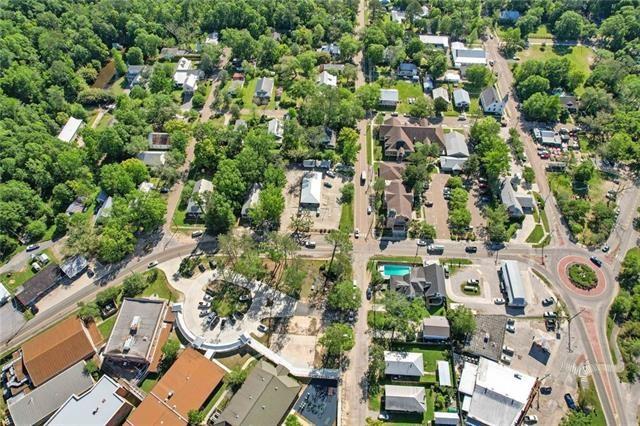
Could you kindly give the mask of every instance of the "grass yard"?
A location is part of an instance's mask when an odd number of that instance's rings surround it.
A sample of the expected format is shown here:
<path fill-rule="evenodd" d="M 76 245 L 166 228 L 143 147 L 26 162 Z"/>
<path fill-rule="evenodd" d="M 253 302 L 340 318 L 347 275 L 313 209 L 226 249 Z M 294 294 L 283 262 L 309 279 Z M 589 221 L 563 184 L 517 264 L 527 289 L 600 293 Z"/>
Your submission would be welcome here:
<path fill-rule="evenodd" d="M 373 152 L 372 137 L 372 133 L 371 126 L 368 122 L 367 126 L 366 135 L 366 146 L 367 164 L 370 165 L 373 163 Z"/>
<path fill-rule="evenodd" d="M 544 234 L 544 230 L 541 224 L 536 224 L 534 228 L 526 240 L 527 243 L 538 243 L 543 238 Z"/>
<path fill-rule="evenodd" d="M 424 95 L 422 86 L 417 83 L 412 83 L 405 81 L 398 81 L 394 87 L 398 90 L 400 101 L 397 108 L 397 111 L 403 113 L 409 113 L 410 105 L 407 101 L 408 98 L 417 98 Z"/>
<path fill-rule="evenodd" d="M 606 426 L 606 421 L 603 412 L 601 404 L 596 391 L 593 380 L 590 376 L 588 379 L 588 387 L 583 387 L 579 382 L 579 396 L 578 400 L 581 406 L 583 405 L 587 405 L 591 407 L 593 411 L 588 416 L 588 422 L 586 424 L 593 426 Z"/>
<path fill-rule="evenodd" d="M 349 203 L 342 203 L 341 208 L 341 214 L 339 226 L 339 230 L 349 233 L 353 232 L 354 226 L 354 216 L 353 205 L 354 201 L 353 200 Z"/>
<path fill-rule="evenodd" d="M 444 360 L 448 361 L 450 357 L 448 347 L 443 345 L 441 346 L 429 346 L 412 343 L 391 343 L 392 350 L 398 351 L 417 352 L 423 354 L 423 358 L 425 371 L 435 373 L 437 368 L 435 363 L 440 360 Z"/>
<path fill-rule="evenodd" d="M 151 271 L 158 271 L 155 280 L 143 291 L 142 296 L 153 296 L 164 299 L 172 301 L 176 301 L 180 299 L 180 293 L 173 289 L 169 284 L 165 273 L 161 270 L 155 268 L 150 271 L 145 272 L 145 277 L 149 277 L 153 273 L 155 273 Z"/>
<path fill-rule="evenodd" d="M 5 273 L 0 275 L 0 282 L 2 282 L 7 290 L 12 294 L 29 279 L 36 275 L 36 273 L 31 267 L 31 261 L 29 261 L 22 270 Z M 53 253 L 49 248 L 43 251 L 49 258 L 51 262 L 55 263 L 57 262 L 56 258 Z"/>
<path fill-rule="evenodd" d="M 551 34 L 546 26 L 547 25 L 542 24 L 537 28 L 535 32 L 528 35 L 528 38 L 537 39 L 553 39 L 553 35 Z"/>
<path fill-rule="evenodd" d="M 149 393 L 153 388 L 158 381 L 159 381 L 160 377 L 158 374 L 149 374 L 145 379 L 140 386 L 141 389 L 147 393 Z"/>
<path fill-rule="evenodd" d="M 115 314 L 105 320 L 97 326 L 98 329 L 102 335 L 107 341 L 112 331 L 116 321 L 117 317 Z"/>
<path fill-rule="evenodd" d="M 462 258 L 441 258 L 439 260 L 441 265 L 448 265 L 449 271 L 451 275 L 452 275 L 460 269 L 465 266 L 473 264 L 473 260 Z"/>
<path fill-rule="evenodd" d="M 215 359 L 229 369 L 233 369 L 237 367 L 242 367 L 246 362 L 250 360 L 255 359 L 253 355 L 248 351 L 243 350 L 240 352 L 235 353 L 229 356 Z"/>
<path fill-rule="evenodd" d="M 110 113 L 105 113 L 102 117 L 99 123 L 97 124 L 96 129 L 99 130 L 103 130 L 107 128 L 113 117 Z"/>
<path fill-rule="evenodd" d="M 586 73 L 587 77 L 590 73 L 590 65 L 594 58 L 594 53 L 589 47 L 583 46 L 550 46 L 532 45 L 526 50 L 519 52 L 518 56 L 524 61 L 532 59 L 542 60 L 546 60 L 554 58 L 567 57 L 576 69 L 580 70 Z"/>
<path fill-rule="evenodd" d="M 414 265 L 422 265 L 422 258 L 419 256 L 393 256 L 375 255 L 370 258 L 368 265 L 369 270 L 374 267 L 376 262 L 385 262 L 402 263 L 406 263 Z"/>
<path fill-rule="evenodd" d="M 275 109 L 275 92 L 276 88 L 274 85 L 274 92 L 269 103 L 265 105 L 258 105 L 254 104 L 253 99 L 253 95 L 255 91 L 258 79 L 259 78 L 253 78 L 253 79 L 246 81 L 244 86 L 242 90 L 242 100 L 244 108 L 250 108 L 255 107 L 259 109 Z"/>

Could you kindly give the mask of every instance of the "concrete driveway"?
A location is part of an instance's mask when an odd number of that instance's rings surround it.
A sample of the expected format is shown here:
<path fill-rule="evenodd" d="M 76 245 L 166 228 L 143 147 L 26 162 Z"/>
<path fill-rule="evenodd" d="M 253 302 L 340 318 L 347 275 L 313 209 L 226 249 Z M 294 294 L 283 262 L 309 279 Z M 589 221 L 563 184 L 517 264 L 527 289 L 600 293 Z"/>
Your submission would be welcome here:
<path fill-rule="evenodd" d="M 443 196 L 443 190 L 449 178 L 449 175 L 441 174 L 434 174 L 429 188 L 426 193 L 426 200 L 432 202 L 433 206 L 429 208 L 425 208 L 425 216 L 426 222 L 435 226 L 437 239 L 450 239 L 450 233 L 448 225 L 448 208 L 447 203 Z"/>
<path fill-rule="evenodd" d="M 8 340 L 18 332 L 26 322 L 21 312 L 20 312 L 14 308 L 11 301 L 0 307 L 0 342 L 4 342 Z"/>

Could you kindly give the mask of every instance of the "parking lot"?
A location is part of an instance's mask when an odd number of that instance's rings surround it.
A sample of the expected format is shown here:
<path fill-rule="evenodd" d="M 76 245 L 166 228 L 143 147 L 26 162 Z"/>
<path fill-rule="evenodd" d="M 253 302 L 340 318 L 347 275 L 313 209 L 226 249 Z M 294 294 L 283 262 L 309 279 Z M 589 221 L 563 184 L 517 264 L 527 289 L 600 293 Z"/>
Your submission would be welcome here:
<path fill-rule="evenodd" d="M 426 192 L 425 201 L 433 202 L 433 206 L 425 209 L 426 213 L 425 218 L 427 223 L 432 224 L 436 229 L 436 239 L 450 239 L 450 234 L 448 224 L 448 208 L 447 203 L 443 196 L 443 190 L 450 176 L 445 174 L 433 174 L 429 188 Z"/>
<path fill-rule="evenodd" d="M 321 200 L 319 210 L 310 212 L 310 217 L 313 221 L 312 230 L 315 231 L 337 229 L 339 224 L 341 212 L 340 198 L 341 194 L 340 189 L 349 181 L 338 174 L 335 178 L 330 177 L 323 173 L 323 184 L 321 188 Z M 291 217 L 297 215 L 299 211 L 302 178 L 310 171 L 321 171 L 316 170 L 297 168 L 292 168 L 287 170 L 286 174 L 287 182 L 284 192 L 285 200 L 285 210 L 281 217 L 281 231 L 287 231 L 291 222 Z M 328 182 L 332 188 L 325 186 Z"/>
<path fill-rule="evenodd" d="M 498 267 L 493 259 L 478 259 L 471 265 L 463 266 L 447 280 L 447 296 L 457 303 L 463 303 L 482 314 L 525 316 L 541 316 L 545 311 L 554 310 L 556 306 L 542 306 L 541 301 L 553 295 L 549 288 L 532 272 L 527 264 L 522 262 L 519 263 L 521 278 L 526 294 L 527 305 L 524 310 L 511 308 L 505 305 L 496 305 L 493 299 L 506 297 L 501 293 L 497 271 Z M 469 279 L 479 279 L 479 293 L 475 295 L 464 294 L 463 288 Z"/>

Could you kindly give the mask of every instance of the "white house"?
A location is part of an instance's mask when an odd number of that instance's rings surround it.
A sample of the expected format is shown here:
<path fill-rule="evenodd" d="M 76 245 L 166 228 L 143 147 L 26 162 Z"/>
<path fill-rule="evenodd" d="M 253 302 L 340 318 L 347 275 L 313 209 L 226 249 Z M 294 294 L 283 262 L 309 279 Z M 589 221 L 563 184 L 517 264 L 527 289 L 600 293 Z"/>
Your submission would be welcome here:
<path fill-rule="evenodd" d="M 467 67 L 478 64 L 481 65 L 486 65 L 487 62 L 485 49 L 481 48 L 470 48 L 465 46 L 464 43 L 458 42 L 453 42 L 451 45 L 451 51 L 454 67 L 460 69 L 463 74 Z"/>
<path fill-rule="evenodd" d="M 440 98 L 444 100 L 448 103 L 450 103 L 450 100 L 448 90 L 444 87 L 439 87 L 435 89 L 433 89 L 432 94 L 434 100 Z"/>
<path fill-rule="evenodd" d="M 144 151 L 139 153 L 137 157 L 139 159 L 146 165 L 152 167 L 158 167 L 164 165 L 166 160 L 166 153 L 158 151 Z"/>
<path fill-rule="evenodd" d="M 381 106 L 392 107 L 396 107 L 399 101 L 399 93 L 397 89 L 380 89 L 380 99 L 379 103 Z"/>
<path fill-rule="evenodd" d="M 455 173 L 460 173 L 463 169 L 464 165 L 469 157 L 469 152 L 465 137 L 463 134 L 457 131 L 452 131 L 444 135 L 444 142 L 446 154 L 440 157 L 440 169 L 442 172 Z"/>
<path fill-rule="evenodd" d="M 65 125 L 62 129 L 57 138 L 65 142 L 72 142 L 77 136 L 80 130 L 83 126 L 83 121 L 74 117 L 70 117 Z"/>
<path fill-rule="evenodd" d="M 458 88 L 453 91 L 453 95 L 454 105 L 458 108 L 465 108 L 465 109 L 469 107 L 471 102 L 469 93 L 465 90 L 461 88 Z"/>
<path fill-rule="evenodd" d="M 425 388 L 421 386 L 407 386 L 385 385 L 385 410 L 393 412 L 419 413 L 423 413 L 426 411 Z"/>
<path fill-rule="evenodd" d="M 391 10 L 391 20 L 394 22 L 399 23 L 403 23 L 406 19 L 406 12 L 395 8 Z"/>
<path fill-rule="evenodd" d="M 498 115 L 502 115 L 505 107 L 508 100 L 508 95 L 501 97 L 498 91 L 495 87 L 489 87 L 482 91 L 480 95 L 480 104 L 482 107 L 484 112 Z"/>
<path fill-rule="evenodd" d="M 443 77 L 443 80 L 448 83 L 459 84 L 461 81 L 461 77 L 458 71 L 452 70 L 448 70 L 450 71 L 446 71 Z"/>
<path fill-rule="evenodd" d="M 449 48 L 449 36 L 427 35 L 419 35 L 420 41 L 427 46 L 431 46 L 439 48 L 446 50 Z"/>
<path fill-rule="evenodd" d="M 199 179 L 194 185 L 193 191 L 186 208 L 186 217 L 193 220 L 198 219 L 203 214 L 206 207 L 206 202 L 207 194 L 210 194 L 213 190 L 213 183 L 206 179 Z"/>
<path fill-rule="evenodd" d="M 284 126 L 282 120 L 281 120 L 277 118 L 274 118 L 268 122 L 268 133 L 274 136 L 279 140 L 283 138 L 284 130 Z"/>
<path fill-rule="evenodd" d="M 424 373 L 424 365 L 422 353 L 412 352 L 384 351 L 385 369 L 385 374 L 393 376 L 402 376 L 421 377 Z"/>
<path fill-rule="evenodd" d="M 185 93 L 193 93 L 197 90 L 198 86 L 198 78 L 197 74 L 190 73 L 187 77 L 184 82 L 183 87 Z"/>
<path fill-rule="evenodd" d="M 316 81 L 320 84 L 335 87 L 337 86 L 337 77 L 334 75 L 326 71 L 322 71 L 319 75 Z"/>

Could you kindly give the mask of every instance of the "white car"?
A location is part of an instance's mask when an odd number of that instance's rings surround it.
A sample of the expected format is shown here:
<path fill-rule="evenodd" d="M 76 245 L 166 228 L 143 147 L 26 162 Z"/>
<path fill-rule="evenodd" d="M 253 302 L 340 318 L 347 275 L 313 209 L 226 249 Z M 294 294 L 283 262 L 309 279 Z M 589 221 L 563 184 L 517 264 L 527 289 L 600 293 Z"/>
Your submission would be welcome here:
<path fill-rule="evenodd" d="M 512 333 L 515 333 L 516 329 L 514 324 L 507 324 L 505 327 L 506 330 Z"/>
<path fill-rule="evenodd" d="M 507 365 L 511 363 L 512 357 L 505 354 L 504 354 L 502 355 L 501 356 L 501 361 Z"/>
<path fill-rule="evenodd" d="M 360 234 L 360 232 L 358 228 L 356 228 L 354 232 L 354 236 L 357 240 L 359 238 Z"/>
<path fill-rule="evenodd" d="M 417 245 L 421 247 L 425 246 L 427 245 L 427 241 L 423 239 L 419 239 L 417 242 Z"/>
<path fill-rule="evenodd" d="M 158 265 L 158 261 L 153 261 L 148 264 L 148 268 L 150 269 Z"/>
<path fill-rule="evenodd" d="M 498 305 L 502 305 L 506 303 L 505 300 L 506 299 L 500 298 L 495 298 L 494 301 L 494 303 Z"/>
<path fill-rule="evenodd" d="M 387 421 L 391 418 L 390 417 L 387 413 L 380 413 L 378 416 L 379 421 L 380 420 Z"/>
<path fill-rule="evenodd" d="M 527 415 L 526 417 L 525 415 L 524 421 L 531 424 L 538 423 L 538 417 L 535 415 Z"/>
<path fill-rule="evenodd" d="M 369 205 L 367 208 L 367 214 L 371 214 L 372 212 L 372 207 Z"/>

